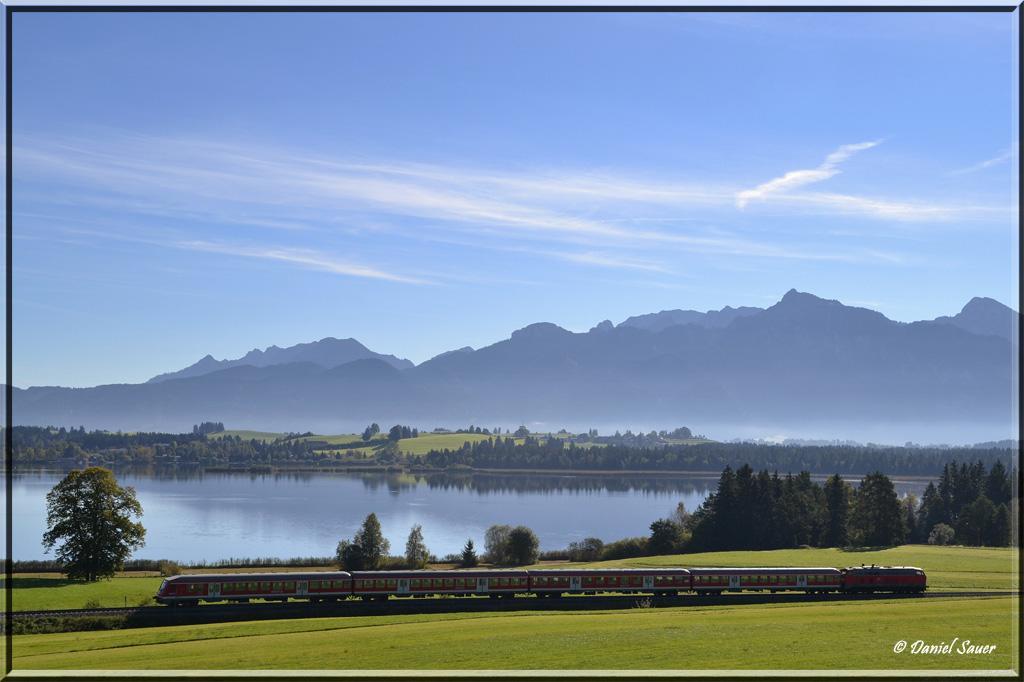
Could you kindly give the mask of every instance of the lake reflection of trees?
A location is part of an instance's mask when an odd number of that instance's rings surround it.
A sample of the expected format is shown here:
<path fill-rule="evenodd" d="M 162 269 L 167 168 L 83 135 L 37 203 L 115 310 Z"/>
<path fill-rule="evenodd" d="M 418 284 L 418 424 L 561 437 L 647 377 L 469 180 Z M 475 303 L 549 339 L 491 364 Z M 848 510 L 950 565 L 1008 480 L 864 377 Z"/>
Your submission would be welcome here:
<path fill-rule="evenodd" d="M 461 474 L 441 473 L 365 474 L 358 475 L 365 488 L 372 491 L 386 489 L 393 494 L 411 492 L 424 485 L 433 490 L 453 491 L 482 495 L 508 493 L 583 493 L 622 492 L 703 494 L 717 482 L 712 478 L 685 478 L 630 476 L 596 476 L 533 474 L 486 474 L 477 472 Z"/>
<path fill-rule="evenodd" d="M 716 475 L 686 477 L 639 475 L 597 475 L 575 474 L 458 472 L 336 472 L 296 471 L 206 471 L 201 467 L 136 466 L 113 467 L 115 474 L 123 480 L 142 479 L 183 482 L 213 478 L 307 482 L 326 477 L 360 481 L 366 490 L 375 491 L 385 490 L 393 496 L 411 492 L 424 485 L 430 489 L 482 495 L 516 493 L 641 493 L 662 494 L 673 493 L 706 495 L 717 488 L 718 479 Z M 13 471 L 17 476 L 62 477 L 73 468 L 33 467 L 20 466 Z M 924 480 L 903 480 L 897 477 L 893 480 L 898 493 L 902 495 L 911 492 L 920 495 L 925 485 Z M 859 477 L 852 476 L 845 479 L 854 487 L 859 483 Z M 824 480 L 825 476 L 811 476 L 815 479 Z"/>

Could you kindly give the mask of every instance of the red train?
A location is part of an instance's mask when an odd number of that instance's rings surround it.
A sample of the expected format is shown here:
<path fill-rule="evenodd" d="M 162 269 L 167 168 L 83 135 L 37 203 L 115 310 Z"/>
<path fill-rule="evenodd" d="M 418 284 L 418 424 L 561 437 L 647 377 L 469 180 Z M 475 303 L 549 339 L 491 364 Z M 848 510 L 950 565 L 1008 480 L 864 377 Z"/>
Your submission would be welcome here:
<path fill-rule="evenodd" d="M 483 570 L 259 573 L 188 575 L 170 577 L 163 581 L 156 595 L 157 603 L 173 605 L 195 605 L 201 602 L 247 602 L 253 599 L 284 601 L 298 599 L 319 602 L 357 597 L 367 600 L 385 600 L 391 597 L 462 596 L 482 595 L 499 598 L 534 595 L 539 598 L 560 597 L 566 594 L 622 593 L 664 596 L 690 592 L 705 594 L 744 591 L 798 591 L 808 593 L 841 592 L 924 592 L 928 580 L 922 569 L 911 567 L 872 567 L 830 568 L 710 568 Z"/>

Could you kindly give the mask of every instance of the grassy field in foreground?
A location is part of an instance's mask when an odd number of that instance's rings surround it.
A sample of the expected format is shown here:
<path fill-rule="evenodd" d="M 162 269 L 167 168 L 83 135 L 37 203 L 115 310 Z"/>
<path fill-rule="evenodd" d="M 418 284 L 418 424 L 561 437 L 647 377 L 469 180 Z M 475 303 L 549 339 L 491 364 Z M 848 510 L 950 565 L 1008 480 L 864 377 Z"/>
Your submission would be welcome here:
<path fill-rule="evenodd" d="M 943 547 L 924 545 L 907 545 L 883 550 L 850 551 L 835 549 L 805 549 L 707 553 L 646 557 L 589 564 L 568 564 L 546 563 L 540 567 L 549 568 L 561 565 L 602 567 L 699 566 L 767 567 L 776 566 L 841 567 L 863 563 L 919 566 L 927 572 L 930 590 L 1017 590 L 1018 578 L 1015 574 L 1016 552 L 1008 548 Z M 40 574 L 14 575 L 13 609 L 17 611 L 83 608 L 87 602 L 93 601 L 106 608 L 148 603 L 161 582 L 159 577 L 116 577 L 110 580 L 89 584 L 64 579 L 55 575 Z M 223 572 L 274 571 L 301 570 L 295 567 L 271 569 L 224 569 Z M 309 570 L 325 570 L 321 567 Z"/>
<path fill-rule="evenodd" d="M 154 604 L 153 597 L 162 581 L 161 577 L 120 577 L 89 583 L 68 580 L 62 576 L 53 575 L 44 577 L 39 573 L 31 577 L 15 574 L 13 582 L 12 611 L 28 611 L 84 608 L 88 602 L 101 607 L 118 607 Z"/>
<path fill-rule="evenodd" d="M 1016 659 L 1013 648 L 1017 606 L 1013 598 L 927 599 L 861 603 L 634 609 L 626 611 L 532 612 L 361 617 L 253 622 L 127 630 L 15 636 L 13 640 L 14 669 L 609 669 L 857 669 L 864 670 L 941 669 L 1009 670 Z M 972 655 L 916 655 L 892 652 L 896 641 L 949 642 L 953 637 L 996 646 L 992 653 Z"/>
<path fill-rule="evenodd" d="M 959 590 L 968 589 L 991 590 L 1018 590 L 1019 578 L 1016 574 L 1017 550 L 1009 548 L 991 548 L 921 545 L 906 545 L 886 549 L 843 550 L 834 548 L 719 552 L 647 557 L 586 564 L 595 567 L 649 567 L 674 566 L 711 567 L 715 566 L 740 567 L 804 566 L 809 567 L 844 567 L 863 564 L 894 565 L 908 565 L 922 568 L 928 576 L 929 590 Z"/>

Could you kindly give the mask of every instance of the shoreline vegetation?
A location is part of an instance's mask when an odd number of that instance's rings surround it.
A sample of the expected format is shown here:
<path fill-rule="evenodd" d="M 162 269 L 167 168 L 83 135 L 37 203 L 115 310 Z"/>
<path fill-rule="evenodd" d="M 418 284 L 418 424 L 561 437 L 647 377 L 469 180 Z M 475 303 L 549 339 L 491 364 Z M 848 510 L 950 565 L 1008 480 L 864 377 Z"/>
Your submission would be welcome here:
<path fill-rule="evenodd" d="M 213 473 L 446 473 L 541 474 L 713 476 L 727 466 L 736 467 L 746 463 L 757 469 L 830 475 L 838 472 L 851 477 L 882 471 L 893 477 L 934 477 L 950 459 L 981 462 L 989 468 L 998 460 L 1012 461 L 1018 450 L 999 442 L 972 447 L 859 445 L 846 443 L 808 444 L 723 443 L 696 436 L 685 426 L 670 432 L 597 434 L 594 430 L 583 433 L 531 433 L 524 426 L 511 433 L 472 426 L 464 429 L 427 432 L 397 424 L 386 433 L 372 425 L 362 434 L 321 435 L 309 433 L 278 434 L 263 432 L 223 430 L 223 424 L 195 426 L 192 433 L 128 433 L 45 427 L 15 426 L 12 431 L 15 469 L 24 471 L 32 468 L 137 467 L 204 470 Z"/>
<path fill-rule="evenodd" d="M 420 466 L 368 466 L 364 465 L 319 467 L 281 465 L 277 466 L 225 467 L 203 467 L 203 473 L 263 473 L 276 474 L 299 473 L 392 473 L 425 474 L 510 475 L 606 476 L 611 477 L 674 478 L 681 477 L 704 478 L 717 481 L 721 472 L 714 470 L 650 470 L 638 469 L 624 470 L 602 469 L 564 469 L 482 468 L 463 466 L 443 468 Z M 900 481 L 931 481 L 935 476 L 924 474 L 897 475 L 890 477 Z M 852 472 L 837 472 L 841 477 L 858 478 L 867 474 Z M 820 473 L 810 473 L 813 479 L 827 479 L 830 474 Z"/>

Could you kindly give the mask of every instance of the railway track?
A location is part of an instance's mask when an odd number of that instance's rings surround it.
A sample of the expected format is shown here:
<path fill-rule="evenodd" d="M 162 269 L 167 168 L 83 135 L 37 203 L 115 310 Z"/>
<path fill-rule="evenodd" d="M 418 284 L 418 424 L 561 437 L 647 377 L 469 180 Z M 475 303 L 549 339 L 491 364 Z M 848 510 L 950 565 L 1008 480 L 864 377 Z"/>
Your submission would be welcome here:
<path fill-rule="evenodd" d="M 66 618 L 80 618 L 102 616 L 122 616 L 125 620 L 123 627 L 144 627 L 256 620 L 352 616 L 501 611 L 567 611 L 724 605 L 789 604 L 813 602 L 834 602 L 961 597 L 972 598 L 1015 596 L 1017 592 L 995 591 L 957 591 L 953 592 L 927 592 L 923 594 L 867 594 L 741 593 L 716 596 L 690 594 L 668 597 L 653 597 L 641 595 L 572 596 L 557 599 L 517 598 L 513 599 L 463 598 L 390 599 L 384 602 L 366 602 L 355 600 L 316 604 L 304 602 L 233 604 L 214 604 L 191 607 L 158 606 L 13 612 L 13 619 Z"/>

